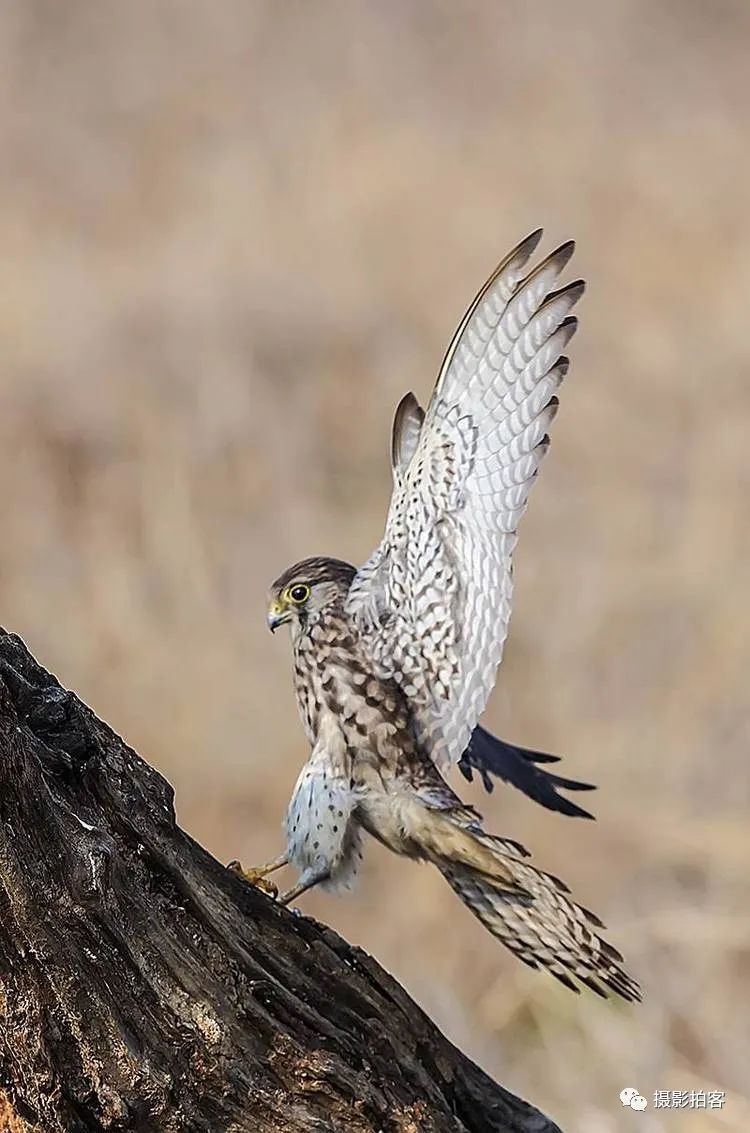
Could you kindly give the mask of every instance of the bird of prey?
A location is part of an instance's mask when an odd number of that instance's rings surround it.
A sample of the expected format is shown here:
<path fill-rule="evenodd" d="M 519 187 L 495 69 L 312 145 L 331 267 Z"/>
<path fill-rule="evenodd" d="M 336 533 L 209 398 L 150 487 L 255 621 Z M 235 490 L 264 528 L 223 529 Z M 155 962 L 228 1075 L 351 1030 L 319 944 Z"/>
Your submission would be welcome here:
<path fill-rule="evenodd" d="M 348 888 L 357 871 L 365 832 L 399 855 L 432 863 L 484 926 L 526 964 L 547 969 L 573 991 L 584 983 L 603 996 L 610 990 L 629 1000 L 639 999 L 639 987 L 621 966 L 622 956 L 600 936 L 601 920 L 573 900 L 565 883 L 533 866 L 521 844 L 484 832 L 479 813 L 463 803 L 443 777 L 458 762 L 466 773 L 495 771 L 552 809 L 586 814 L 554 790 L 586 786 L 545 774 L 535 764 L 552 758 L 504 744 L 476 727 L 495 681 L 511 614 L 512 556 L 528 495 L 549 444 L 548 431 L 558 406 L 557 392 L 569 366 L 564 351 L 578 324 L 570 313 L 585 288 L 580 279 L 556 290 L 557 279 L 573 253 L 573 242 L 564 243 L 529 271 L 525 271 L 542 235 L 536 230 L 506 256 L 470 305 L 450 344 L 426 412 L 409 392 L 396 409 L 391 444 L 393 491 L 383 539 L 360 569 L 334 558 L 310 557 L 285 570 L 272 586 L 268 616 L 270 629 L 289 623 L 293 645 L 295 692 L 312 754 L 300 773 L 285 819 L 287 850 L 274 861 L 243 875 L 256 884 L 289 861 L 299 869 L 299 882 L 279 899 L 287 904 L 315 885 L 333 889 Z"/>

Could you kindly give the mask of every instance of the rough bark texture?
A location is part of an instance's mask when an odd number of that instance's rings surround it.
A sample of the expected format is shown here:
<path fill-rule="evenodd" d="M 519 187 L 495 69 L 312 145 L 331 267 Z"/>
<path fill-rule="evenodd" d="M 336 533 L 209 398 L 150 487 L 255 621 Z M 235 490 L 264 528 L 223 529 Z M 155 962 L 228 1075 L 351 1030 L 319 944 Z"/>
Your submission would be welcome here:
<path fill-rule="evenodd" d="M 0 632 L 0 1082 L 17 1116 L 46 1133 L 99 1130 L 234 1131 L 289 1133 L 460 1133 L 555 1133 L 553 1122 L 496 1084 L 450 1044 L 400 988 L 371 958 L 313 920 L 292 915 L 230 873 L 176 825 L 171 786 L 77 699 L 34 661 L 18 637 Z"/>

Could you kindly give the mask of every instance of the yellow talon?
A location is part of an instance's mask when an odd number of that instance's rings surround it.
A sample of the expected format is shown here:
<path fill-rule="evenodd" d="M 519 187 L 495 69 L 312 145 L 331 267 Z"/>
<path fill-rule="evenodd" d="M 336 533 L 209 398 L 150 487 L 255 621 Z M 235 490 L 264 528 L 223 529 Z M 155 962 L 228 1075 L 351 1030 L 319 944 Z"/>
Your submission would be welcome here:
<path fill-rule="evenodd" d="M 265 873 L 263 869 L 244 869 L 241 863 L 236 859 L 227 864 L 228 869 L 242 877 L 246 882 L 262 891 L 275 900 L 278 895 L 278 887 L 266 878 Z"/>

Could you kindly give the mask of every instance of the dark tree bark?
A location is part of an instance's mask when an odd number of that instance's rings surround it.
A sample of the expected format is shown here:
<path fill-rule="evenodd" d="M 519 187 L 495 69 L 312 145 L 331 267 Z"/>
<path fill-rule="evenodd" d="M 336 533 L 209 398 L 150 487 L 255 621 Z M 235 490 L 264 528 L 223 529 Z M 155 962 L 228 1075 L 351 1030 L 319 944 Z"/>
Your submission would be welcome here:
<path fill-rule="evenodd" d="M 373 960 L 315 921 L 293 915 L 225 869 L 176 825 L 171 787 L 95 715 L 34 661 L 18 637 L 0 632 L 0 1083 L 18 1116 L 47 1133 L 108 1130 L 388 1133 L 555 1133 L 555 1124 L 498 1085 L 451 1045 L 399 987 Z"/>

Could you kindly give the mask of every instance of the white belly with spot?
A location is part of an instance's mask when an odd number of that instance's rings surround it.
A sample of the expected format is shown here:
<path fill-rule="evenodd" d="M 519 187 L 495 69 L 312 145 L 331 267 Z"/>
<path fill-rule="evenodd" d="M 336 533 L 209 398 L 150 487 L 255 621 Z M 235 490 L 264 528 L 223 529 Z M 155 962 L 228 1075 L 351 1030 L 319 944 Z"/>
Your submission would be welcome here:
<path fill-rule="evenodd" d="M 318 746 L 299 775 L 285 818 L 285 829 L 290 860 L 303 873 L 308 870 L 325 871 L 330 876 L 323 886 L 330 888 L 347 887 L 354 877 L 361 857 L 359 826 L 351 819 L 355 801 L 351 789 L 347 760 L 332 759 L 328 751 Z"/>

